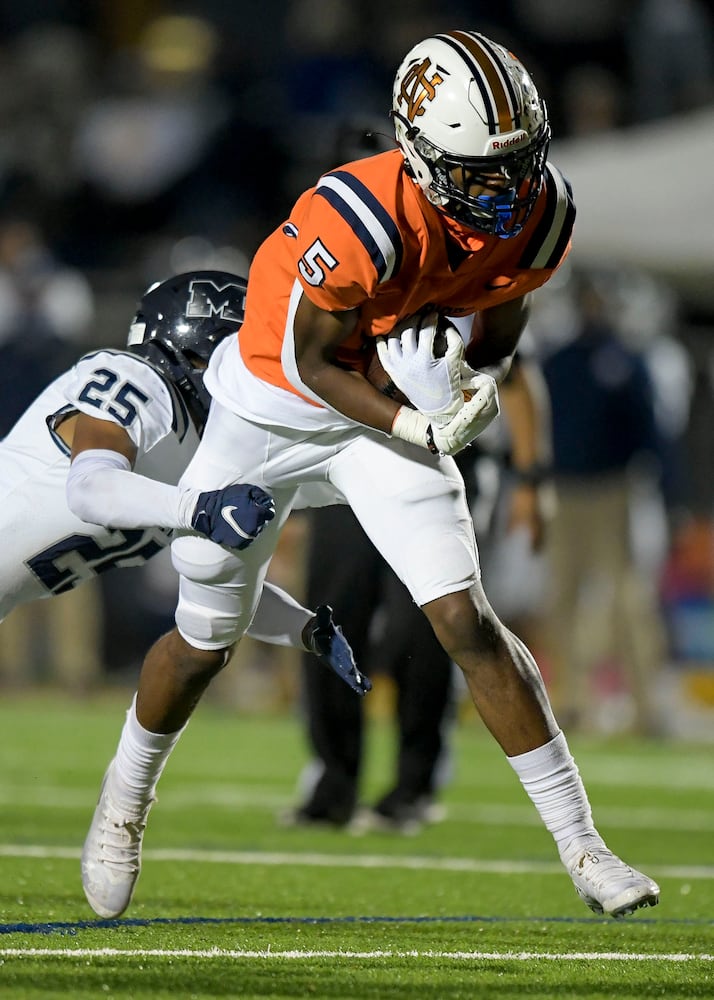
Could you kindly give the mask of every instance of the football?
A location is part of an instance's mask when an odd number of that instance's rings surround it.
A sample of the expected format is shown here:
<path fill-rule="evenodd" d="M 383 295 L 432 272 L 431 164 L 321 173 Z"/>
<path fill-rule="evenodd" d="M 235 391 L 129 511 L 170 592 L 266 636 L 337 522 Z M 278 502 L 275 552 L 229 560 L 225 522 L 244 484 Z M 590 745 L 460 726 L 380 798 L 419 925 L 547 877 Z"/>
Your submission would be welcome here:
<path fill-rule="evenodd" d="M 409 400 L 406 397 L 397 387 L 380 362 L 375 345 L 372 349 L 372 355 L 366 371 L 366 377 L 369 382 L 383 394 L 396 401 L 402 404 L 408 404 Z"/>

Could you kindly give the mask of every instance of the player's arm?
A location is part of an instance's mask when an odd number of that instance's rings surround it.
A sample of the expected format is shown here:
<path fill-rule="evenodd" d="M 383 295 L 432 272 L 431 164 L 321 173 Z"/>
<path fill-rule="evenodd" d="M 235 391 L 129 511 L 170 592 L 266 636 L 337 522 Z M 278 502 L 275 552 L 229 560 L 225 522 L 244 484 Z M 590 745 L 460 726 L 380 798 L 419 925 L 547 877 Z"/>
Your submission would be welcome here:
<path fill-rule="evenodd" d="M 489 372 L 500 385 L 510 368 L 511 362 L 529 315 L 528 295 L 526 295 L 481 311 L 474 316 L 471 339 L 467 345 L 465 355 L 467 363 L 476 370 Z"/>
<path fill-rule="evenodd" d="M 228 547 L 242 549 L 249 545 L 274 515 L 273 499 L 256 486 L 240 484 L 207 493 L 196 490 L 188 490 L 153 480 L 132 471 L 138 450 L 128 432 L 114 421 L 79 413 L 73 420 L 71 463 L 66 485 L 67 504 L 71 511 L 83 521 L 108 527 L 129 529 L 156 527 L 192 530 Z M 230 507 L 230 518 L 226 519 L 222 512 Z"/>
<path fill-rule="evenodd" d="M 294 342 L 298 371 L 304 387 L 331 407 L 358 422 L 428 449 L 435 454 L 454 454 L 466 447 L 499 412 L 494 381 L 488 376 L 479 376 L 481 382 L 473 387 L 473 394 L 453 419 L 444 424 L 408 406 L 401 405 L 380 393 L 358 372 L 344 370 L 334 362 L 336 348 L 351 333 L 355 320 L 355 312 L 332 313 L 319 308 L 304 295 L 297 309 L 294 321 Z"/>
<path fill-rule="evenodd" d="M 359 372 L 346 370 L 335 364 L 335 355 L 338 347 L 351 332 L 356 321 L 356 311 L 329 312 L 316 305 L 304 294 L 295 314 L 294 329 L 296 360 L 301 380 L 308 389 L 333 409 L 358 422 L 385 432 L 390 433 L 399 405 L 373 387 Z"/>
<path fill-rule="evenodd" d="M 131 469 L 136 462 L 137 448 L 129 434 L 123 427 L 113 421 L 93 417 L 85 413 L 80 412 L 74 417 L 73 424 L 71 446 L 73 459 L 82 452 L 93 450 L 106 450 L 115 452 L 125 457 Z"/>

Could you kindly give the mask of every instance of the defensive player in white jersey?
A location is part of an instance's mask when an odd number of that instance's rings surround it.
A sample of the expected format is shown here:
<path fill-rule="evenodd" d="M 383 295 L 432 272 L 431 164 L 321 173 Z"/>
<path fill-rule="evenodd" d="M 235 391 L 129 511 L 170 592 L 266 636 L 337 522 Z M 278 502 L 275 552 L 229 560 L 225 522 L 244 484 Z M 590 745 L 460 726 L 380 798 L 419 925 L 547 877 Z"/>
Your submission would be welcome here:
<path fill-rule="evenodd" d="M 530 652 L 498 619 L 484 592 L 464 484 L 452 456 L 468 445 L 498 412 L 496 379 L 504 375 L 527 318 L 527 294 L 548 280 L 568 252 L 575 211 L 568 183 L 547 157 L 550 133 L 546 109 L 528 72 L 510 51 L 475 31 L 451 31 L 426 39 L 410 50 L 396 74 L 392 110 L 398 148 L 333 169 L 299 198 L 285 221 L 259 247 L 251 263 L 245 321 L 238 338 L 224 341 L 213 355 L 205 378 L 213 399 L 205 434 L 181 482 L 186 487 L 208 482 L 215 488 L 246 478 L 271 491 L 277 516 L 249 548 L 235 557 L 202 538 L 180 538 L 171 546 L 174 564 L 181 574 L 175 629 L 153 645 L 142 665 L 135 714 L 123 731 L 82 851 L 84 893 L 97 913 L 115 917 L 127 907 L 139 872 L 142 835 L 159 773 L 193 710 L 197 697 L 249 625 L 281 527 L 305 484 L 329 487 L 346 499 L 372 541 L 423 609 L 441 645 L 461 669 L 476 708 L 536 807 L 582 900 L 595 911 L 619 917 L 660 899 L 657 883 L 612 854 L 597 830 L 579 772 L 552 711 L 542 677 Z M 376 341 L 403 320 L 406 327 L 382 358 L 387 371 L 412 405 L 386 397 L 366 377 Z M 468 346 L 446 325 L 447 353 L 440 359 L 434 351 L 440 316 L 462 316 L 478 314 Z"/>
<path fill-rule="evenodd" d="M 175 532 L 195 532 L 238 550 L 248 545 L 272 516 L 272 499 L 257 487 L 241 484 L 214 493 L 180 490 L 175 485 L 193 454 L 205 424 L 209 401 L 202 379 L 206 363 L 219 340 L 235 334 L 243 318 L 246 280 L 226 272 L 200 271 L 176 276 L 151 287 L 141 300 L 130 329 L 127 351 L 101 350 L 83 356 L 74 367 L 50 383 L 0 443 L 0 522 L 3 532 L 3 559 L 0 565 L 0 621 L 19 604 L 64 593 L 98 574 L 116 567 L 140 565 L 167 546 Z M 356 669 L 348 642 L 334 625 L 327 605 L 310 612 L 278 587 L 266 582 L 250 633 L 259 640 L 313 652 L 362 695 L 370 685 Z"/>

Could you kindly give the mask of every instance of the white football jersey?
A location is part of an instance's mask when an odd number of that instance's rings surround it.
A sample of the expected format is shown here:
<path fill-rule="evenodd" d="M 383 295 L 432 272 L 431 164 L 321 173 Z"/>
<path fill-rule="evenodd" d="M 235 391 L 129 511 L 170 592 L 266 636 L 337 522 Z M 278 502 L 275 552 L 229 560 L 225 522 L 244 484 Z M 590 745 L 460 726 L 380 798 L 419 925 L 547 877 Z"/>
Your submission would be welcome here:
<path fill-rule="evenodd" d="M 103 350 L 83 356 L 76 365 L 49 385 L 31 405 L 0 444 L 0 530 L 3 540 L 3 558 L 0 564 L 0 621 L 19 603 L 66 592 L 92 576 L 118 566 L 134 566 L 145 562 L 170 542 L 172 533 L 163 529 L 114 530 L 80 521 L 68 508 L 64 489 L 70 462 L 68 448 L 55 430 L 63 418 L 78 411 L 122 425 L 137 446 L 136 472 L 160 481 L 175 485 L 197 446 L 198 438 L 184 404 L 174 387 L 147 361 L 123 351 Z"/>

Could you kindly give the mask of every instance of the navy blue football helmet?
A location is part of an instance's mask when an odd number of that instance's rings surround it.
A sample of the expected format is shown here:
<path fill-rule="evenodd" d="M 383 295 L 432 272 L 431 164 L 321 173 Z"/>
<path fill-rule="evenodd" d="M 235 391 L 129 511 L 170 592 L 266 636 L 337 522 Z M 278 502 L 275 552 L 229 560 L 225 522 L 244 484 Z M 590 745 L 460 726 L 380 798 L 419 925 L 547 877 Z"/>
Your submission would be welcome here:
<path fill-rule="evenodd" d="M 243 323 L 247 282 L 243 277 L 223 271 L 203 270 L 180 274 L 151 286 L 143 295 L 131 324 L 127 344 L 129 350 L 151 362 L 177 389 L 199 434 L 204 430 L 211 398 L 203 383 L 203 373 L 217 344 L 227 336 L 237 333 Z"/>

